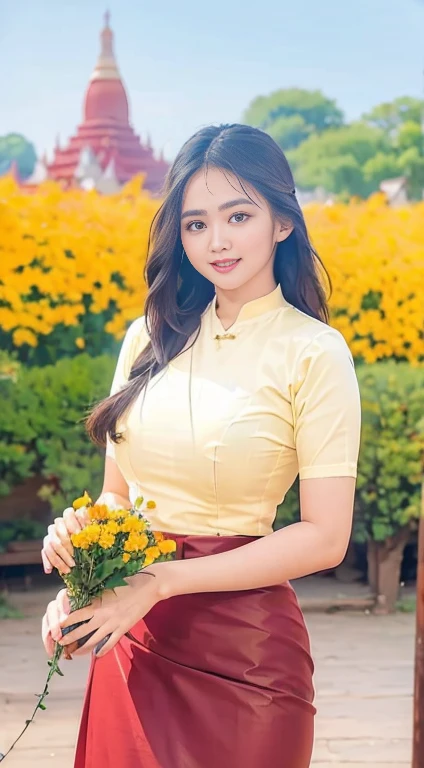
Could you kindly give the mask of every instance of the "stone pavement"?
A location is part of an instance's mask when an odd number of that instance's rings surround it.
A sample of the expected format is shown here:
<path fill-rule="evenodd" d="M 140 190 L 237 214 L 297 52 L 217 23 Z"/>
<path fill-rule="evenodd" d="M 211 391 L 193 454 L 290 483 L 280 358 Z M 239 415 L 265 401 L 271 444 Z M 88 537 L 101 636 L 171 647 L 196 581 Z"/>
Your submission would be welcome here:
<path fill-rule="evenodd" d="M 387 617 L 378 617 L 362 612 L 344 611 L 331 614 L 306 612 L 306 620 L 310 634 L 315 665 L 315 679 L 317 715 L 313 768 L 411 768 L 413 666 L 415 614 L 402 613 Z M 60 585 L 52 587 L 50 582 L 46 589 L 38 586 L 29 592 L 13 592 L 9 599 L 26 614 L 25 620 L 0 620 L 0 750 L 4 751 L 21 728 L 35 705 L 33 694 L 41 691 L 47 670 L 46 659 L 40 638 L 40 619 L 48 601 L 54 597 Z M 88 657 L 63 662 L 64 678 L 55 677 L 45 712 L 38 712 L 34 721 L 5 762 L 5 768 L 72 768 L 74 748 L 88 662 Z M 301 602 L 307 591 L 302 584 L 299 590 Z"/>

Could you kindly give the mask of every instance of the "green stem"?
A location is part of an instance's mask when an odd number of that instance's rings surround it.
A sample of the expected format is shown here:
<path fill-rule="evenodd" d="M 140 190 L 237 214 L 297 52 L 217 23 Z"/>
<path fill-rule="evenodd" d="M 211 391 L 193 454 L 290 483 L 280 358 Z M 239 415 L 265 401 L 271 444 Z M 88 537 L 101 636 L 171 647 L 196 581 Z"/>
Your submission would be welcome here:
<path fill-rule="evenodd" d="M 48 661 L 50 668 L 46 681 L 44 689 L 41 694 L 35 694 L 39 700 L 30 719 L 26 720 L 26 723 L 23 729 L 5 754 L 0 754 L 0 762 L 4 760 L 25 732 L 30 724 L 33 722 L 35 715 L 38 709 L 47 709 L 44 703 L 44 700 L 49 693 L 48 687 L 52 676 L 56 673 L 63 676 L 58 664 L 64 649 L 56 641 L 54 653 L 52 659 Z"/>

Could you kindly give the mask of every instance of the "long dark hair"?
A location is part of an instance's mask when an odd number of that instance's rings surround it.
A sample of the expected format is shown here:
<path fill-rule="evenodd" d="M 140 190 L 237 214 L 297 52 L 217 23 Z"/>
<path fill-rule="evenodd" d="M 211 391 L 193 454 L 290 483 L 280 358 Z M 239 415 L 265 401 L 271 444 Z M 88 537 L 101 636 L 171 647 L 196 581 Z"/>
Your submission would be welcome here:
<path fill-rule="evenodd" d="M 235 175 L 244 191 L 246 182 L 266 199 L 276 220 L 286 221 L 294 227 L 289 236 L 277 246 L 274 264 L 274 276 L 288 302 L 312 317 L 329 322 L 323 279 L 330 285 L 329 276 L 309 239 L 302 211 L 296 198 L 292 173 L 282 150 L 268 134 L 261 130 L 242 124 L 203 127 L 183 145 L 167 175 L 163 192 L 164 200 L 153 220 L 150 232 L 145 277 L 149 289 L 145 305 L 145 319 L 150 341 L 133 363 L 127 384 L 118 392 L 97 404 L 86 419 L 86 430 L 95 443 L 105 446 L 107 432 L 116 443 L 121 437 L 116 432 L 117 422 L 142 391 L 151 377 L 158 373 L 183 350 L 191 336 L 199 329 L 202 314 L 215 293 L 214 285 L 194 268 L 183 253 L 180 231 L 180 221 L 184 191 L 189 180 L 199 169 L 218 168 Z"/>

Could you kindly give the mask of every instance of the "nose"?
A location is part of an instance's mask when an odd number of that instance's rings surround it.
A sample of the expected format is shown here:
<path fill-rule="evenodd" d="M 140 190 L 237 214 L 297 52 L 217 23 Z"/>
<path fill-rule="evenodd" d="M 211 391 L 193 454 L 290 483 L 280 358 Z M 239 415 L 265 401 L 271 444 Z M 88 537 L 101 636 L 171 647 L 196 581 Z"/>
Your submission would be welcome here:
<path fill-rule="evenodd" d="M 211 229 L 211 236 L 209 246 L 209 251 L 215 255 L 231 249 L 231 243 L 228 238 L 222 230 L 222 227 L 217 225 Z"/>

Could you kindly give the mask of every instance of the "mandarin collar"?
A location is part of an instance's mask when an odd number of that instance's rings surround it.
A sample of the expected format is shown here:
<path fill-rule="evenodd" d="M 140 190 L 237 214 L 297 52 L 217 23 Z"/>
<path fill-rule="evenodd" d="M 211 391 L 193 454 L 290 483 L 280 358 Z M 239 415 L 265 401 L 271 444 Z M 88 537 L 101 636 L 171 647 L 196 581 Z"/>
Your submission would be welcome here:
<path fill-rule="evenodd" d="M 242 306 L 235 322 L 248 319 L 253 318 L 270 311 L 284 307 L 292 306 L 285 300 L 280 285 L 277 285 L 273 291 L 265 295 L 247 302 Z M 216 293 L 212 301 L 212 310 L 216 315 L 217 296 Z"/>
<path fill-rule="evenodd" d="M 234 324 L 226 330 L 230 332 L 241 322 L 252 319 L 269 312 L 283 308 L 291 307 L 292 305 L 287 301 L 283 295 L 280 285 L 277 285 L 275 289 L 269 293 L 265 295 L 247 302 L 242 306 Z M 213 327 L 219 331 L 226 332 L 216 312 L 217 299 L 217 295 L 215 294 L 209 306 L 209 310 L 212 321 Z"/>

